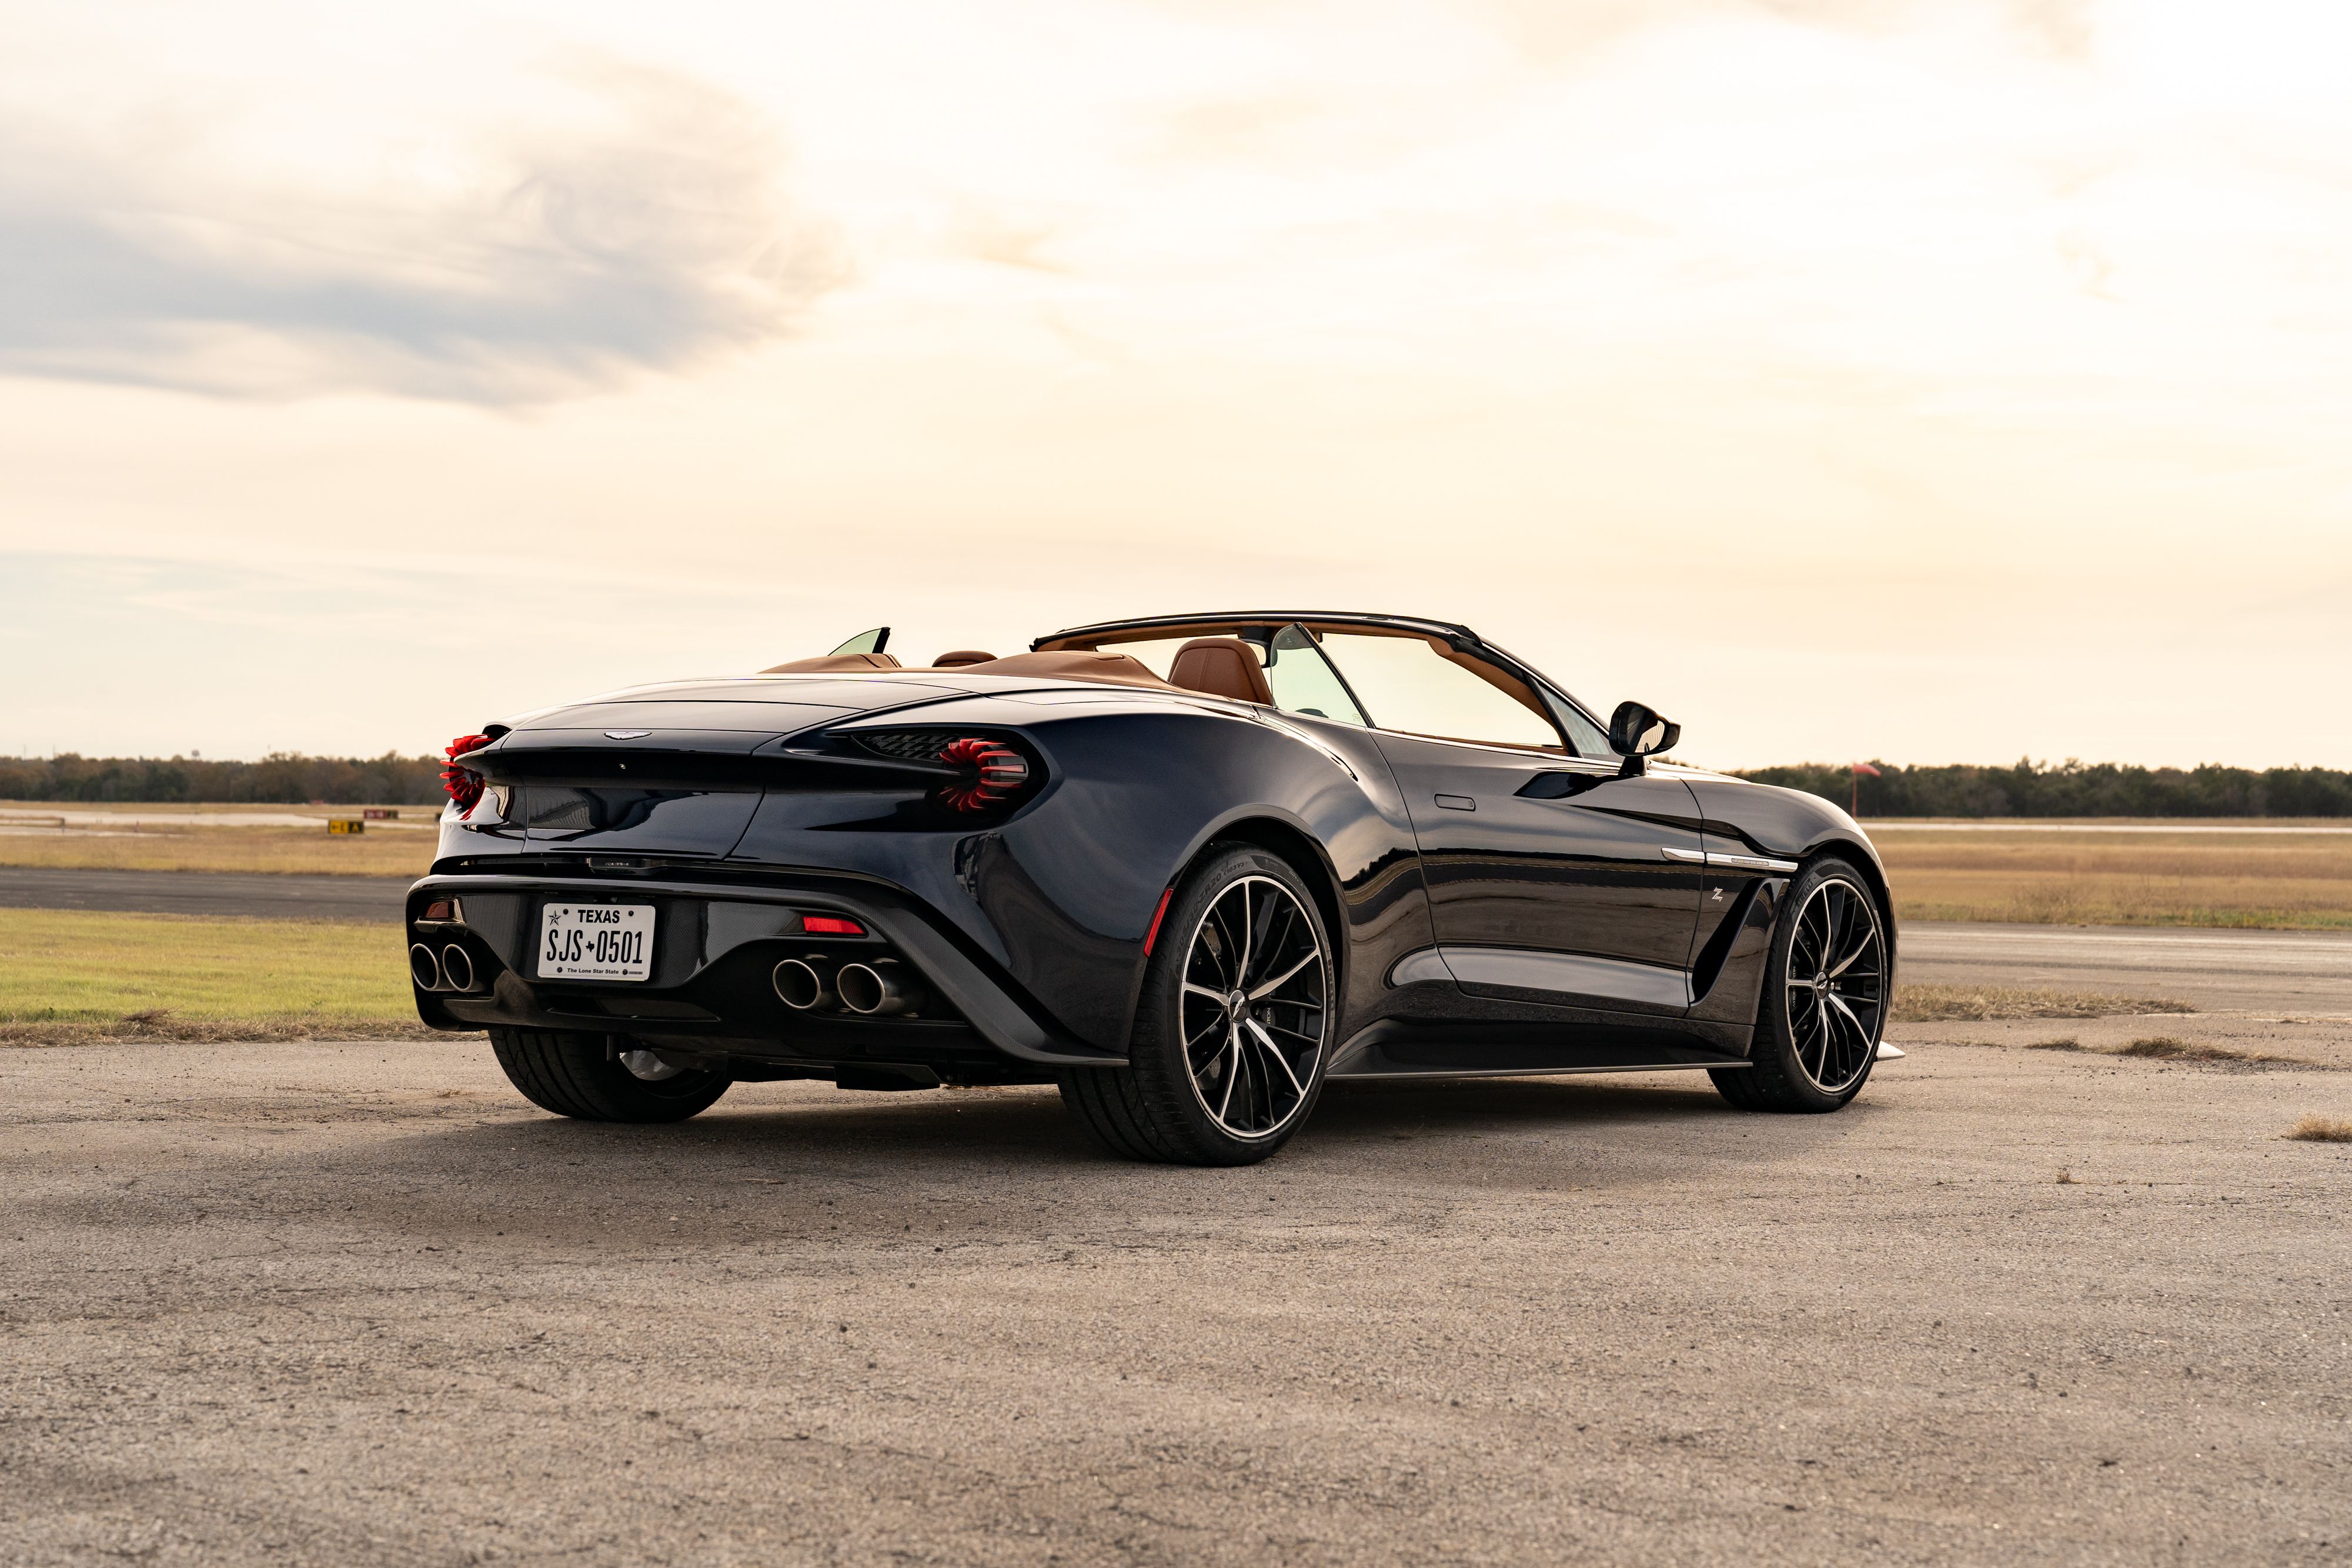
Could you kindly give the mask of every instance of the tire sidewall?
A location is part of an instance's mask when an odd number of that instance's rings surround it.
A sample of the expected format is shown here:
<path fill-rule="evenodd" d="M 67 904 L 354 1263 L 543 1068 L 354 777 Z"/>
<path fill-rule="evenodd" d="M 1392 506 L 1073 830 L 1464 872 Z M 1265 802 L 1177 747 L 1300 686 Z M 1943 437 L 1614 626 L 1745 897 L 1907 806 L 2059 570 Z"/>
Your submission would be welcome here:
<path fill-rule="evenodd" d="M 1130 1041 L 1130 1066 L 1148 1099 L 1174 1115 L 1200 1153 L 1222 1164 L 1253 1163 L 1281 1147 L 1312 1114 L 1320 1097 L 1338 1019 L 1338 969 L 1329 932 L 1311 891 L 1293 866 L 1269 852 L 1238 846 L 1214 854 L 1181 879 L 1166 912 L 1146 973 Z M 1323 1036 L 1298 1109 L 1278 1129 L 1252 1137 L 1236 1136 L 1216 1123 L 1202 1105 L 1183 1051 L 1181 987 L 1192 941 L 1209 908 L 1240 879 L 1259 876 L 1281 883 L 1306 915 L 1320 953 L 1324 974 Z"/>
<path fill-rule="evenodd" d="M 618 1060 L 608 1060 L 607 1092 L 636 1107 L 666 1118 L 689 1104 L 694 1108 L 684 1114 L 697 1113 L 722 1095 L 732 1082 L 723 1074 L 698 1069 L 688 1069 L 667 1079 L 654 1080 L 641 1079 Z"/>
<path fill-rule="evenodd" d="M 1832 1111 L 1853 1100 L 1867 1083 L 1875 1066 L 1875 1048 L 1883 1037 L 1892 1001 L 1891 965 L 1887 965 L 1887 977 L 1870 1051 L 1855 1082 L 1832 1095 L 1820 1089 L 1800 1063 L 1787 1019 L 1787 995 L 1790 960 L 1798 928 L 1798 917 L 1819 888 L 1831 881 L 1843 882 L 1864 903 L 1877 924 L 1881 954 L 1888 952 L 1885 915 L 1866 880 L 1843 859 L 1830 857 L 1812 862 L 1793 879 L 1784 897 L 1784 914 L 1773 938 L 1757 1036 L 1757 1056 L 1769 1056 L 1769 1065 L 1784 1082 L 1784 1092 L 1811 1109 Z"/>

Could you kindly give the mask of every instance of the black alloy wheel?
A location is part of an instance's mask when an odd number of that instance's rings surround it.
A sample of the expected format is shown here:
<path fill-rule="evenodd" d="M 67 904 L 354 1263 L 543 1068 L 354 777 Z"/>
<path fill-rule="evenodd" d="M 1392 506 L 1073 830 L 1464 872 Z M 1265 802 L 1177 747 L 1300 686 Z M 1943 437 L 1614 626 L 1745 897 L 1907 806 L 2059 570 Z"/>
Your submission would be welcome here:
<path fill-rule="evenodd" d="M 1333 1022 L 1330 946 L 1312 895 L 1292 866 L 1263 849 L 1235 848 L 1218 853 L 1182 880 L 1166 912 L 1147 972 L 1126 1069 L 1066 1069 L 1060 1081 L 1065 1102 L 1114 1152 L 1137 1159 L 1213 1166 L 1252 1164 L 1282 1147 L 1309 1113 L 1321 1088 Z"/>
<path fill-rule="evenodd" d="M 682 1121 L 709 1107 L 733 1082 L 720 1073 L 676 1066 L 621 1038 L 601 1034 L 493 1028 L 489 1032 L 494 1052 L 509 1081 L 529 1101 L 551 1113 L 581 1120 L 646 1124 Z"/>
<path fill-rule="evenodd" d="M 1837 1110 L 1859 1093 L 1874 1065 L 1890 998 L 1891 967 L 1882 914 L 1872 891 L 1849 863 L 1833 858 L 1818 861 L 1799 874 L 1785 894 L 1782 918 L 1774 937 L 1763 1003 L 1751 1051 L 1751 1068 L 1718 1071 L 1710 1075 L 1727 1100 L 1746 1109 L 1818 1113 Z"/>

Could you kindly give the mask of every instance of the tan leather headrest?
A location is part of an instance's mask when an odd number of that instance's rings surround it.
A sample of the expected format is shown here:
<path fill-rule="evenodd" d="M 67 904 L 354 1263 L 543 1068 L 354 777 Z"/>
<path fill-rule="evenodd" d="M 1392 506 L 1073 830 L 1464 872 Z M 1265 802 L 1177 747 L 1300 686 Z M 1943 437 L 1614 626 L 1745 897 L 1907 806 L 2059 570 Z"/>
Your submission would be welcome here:
<path fill-rule="evenodd" d="M 1187 643 L 1178 652 L 1171 666 L 1169 684 L 1212 695 L 1271 706 L 1273 698 L 1267 678 L 1254 648 L 1237 638 L 1204 636 Z"/>
<path fill-rule="evenodd" d="M 931 668 L 952 668 L 995 661 L 995 654 L 975 650 L 956 650 L 939 655 L 931 664 Z"/>
<path fill-rule="evenodd" d="M 961 673 L 1091 682 L 1141 686 L 1163 690 L 1169 687 L 1143 664 L 1125 654 L 1092 651 L 1068 650 L 1027 653 L 964 666 Z"/>
<path fill-rule="evenodd" d="M 762 674 L 859 674 L 880 670 L 894 670 L 901 667 L 895 656 L 881 652 L 831 654 L 792 661 L 761 671 Z"/>

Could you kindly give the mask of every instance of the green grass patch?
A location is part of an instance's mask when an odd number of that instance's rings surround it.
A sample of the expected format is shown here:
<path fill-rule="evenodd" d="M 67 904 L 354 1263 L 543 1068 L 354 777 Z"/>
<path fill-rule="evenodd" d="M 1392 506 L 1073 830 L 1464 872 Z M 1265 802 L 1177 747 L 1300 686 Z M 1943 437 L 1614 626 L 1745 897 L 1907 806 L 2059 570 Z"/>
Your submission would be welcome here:
<path fill-rule="evenodd" d="M 400 925 L 212 918 L 164 915 L 0 909 L 0 1042 L 33 1043 L 97 1038 L 287 1039 L 334 1035 L 392 1036 L 426 1033 L 415 1016 Z"/>

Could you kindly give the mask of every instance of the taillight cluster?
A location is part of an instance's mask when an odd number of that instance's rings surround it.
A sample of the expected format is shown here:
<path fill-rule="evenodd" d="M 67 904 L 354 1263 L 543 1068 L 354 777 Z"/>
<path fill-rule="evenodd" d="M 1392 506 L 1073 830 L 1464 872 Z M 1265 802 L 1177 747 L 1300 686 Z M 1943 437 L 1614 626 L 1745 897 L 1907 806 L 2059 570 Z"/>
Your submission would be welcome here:
<path fill-rule="evenodd" d="M 971 777 L 940 788 L 937 796 L 942 805 L 961 812 L 978 812 L 1006 801 L 1025 785 L 1031 773 L 1026 758 L 1001 742 L 971 737 L 958 737 L 940 749 L 938 759 L 955 767 L 971 769 Z"/>
<path fill-rule="evenodd" d="M 478 800 L 484 789 L 483 774 L 458 765 L 457 759 L 464 755 L 491 744 L 492 737 L 480 733 L 456 737 L 444 751 L 449 764 L 442 770 L 441 777 L 446 794 L 464 810 L 470 810 Z"/>
<path fill-rule="evenodd" d="M 925 773 L 937 774 L 942 767 L 953 772 L 932 789 L 930 799 L 942 810 L 959 815 L 976 815 L 1003 809 L 1029 792 L 1041 778 L 1037 767 L 1023 748 L 1008 739 L 942 731 L 856 731 L 855 742 L 868 752 L 919 766 Z"/>

